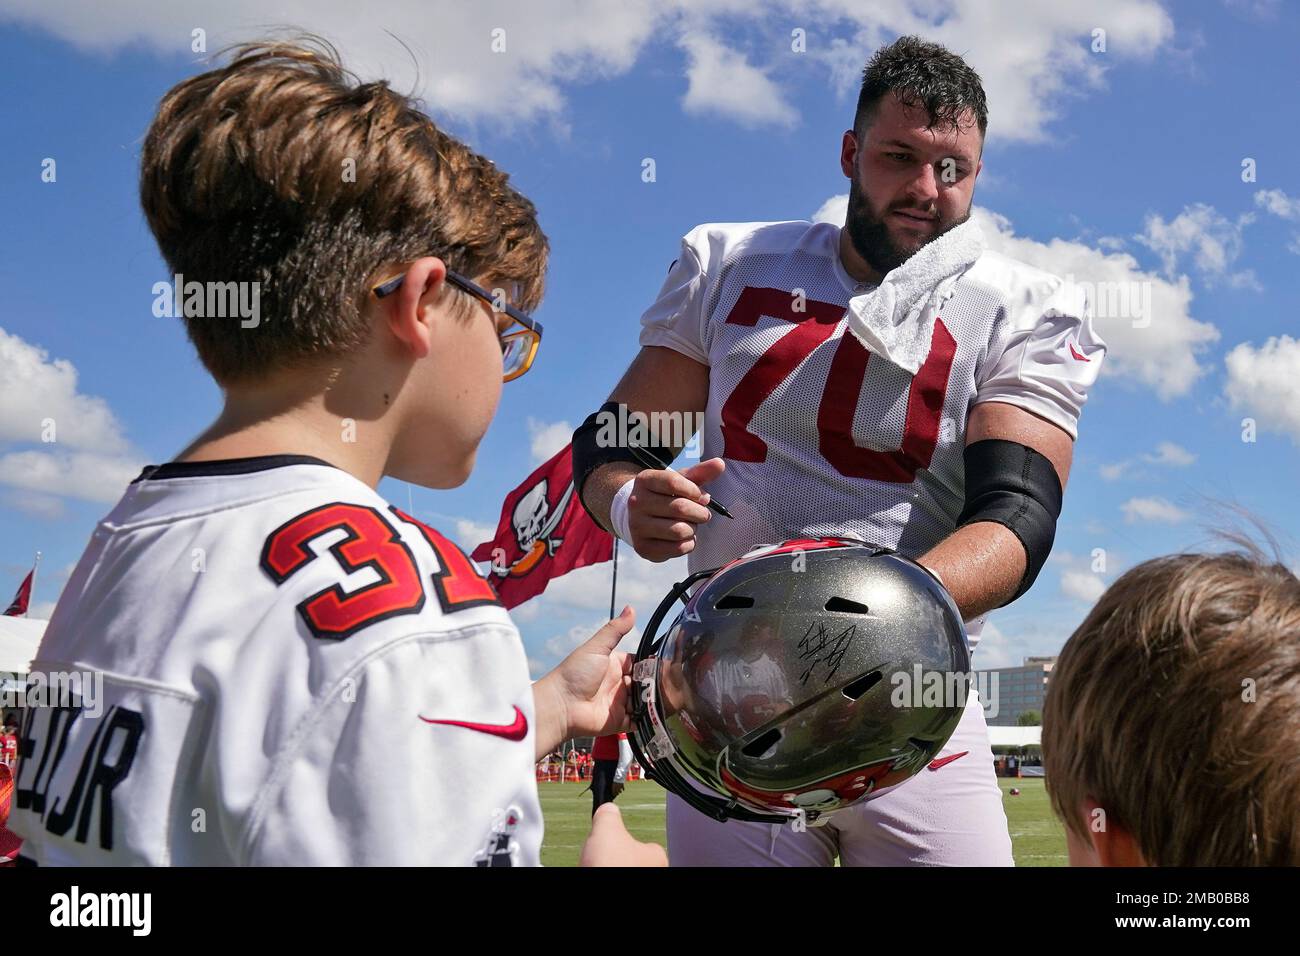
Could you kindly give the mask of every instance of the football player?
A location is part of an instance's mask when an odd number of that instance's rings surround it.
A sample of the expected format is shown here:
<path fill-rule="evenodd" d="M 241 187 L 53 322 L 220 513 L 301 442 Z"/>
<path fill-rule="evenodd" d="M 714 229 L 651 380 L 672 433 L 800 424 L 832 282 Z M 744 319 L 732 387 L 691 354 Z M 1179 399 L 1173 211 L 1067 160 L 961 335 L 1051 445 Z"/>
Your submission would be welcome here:
<path fill-rule="evenodd" d="M 583 502 L 594 518 L 652 561 L 688 555 L 691 571 L 718 566 L 765 542 L 845 534 L 919 559 L 943 581 L 966 620 L 972 649 L 978 642 L 985 613 L 1017 599 L 1030 587 L 1050 552 L 1082 406 L 1105 355 L 1082 295 L 1056 276 L 986 249 L 976 224 L 969 219 L 988 121 L 981 79 L 960 57 L 937 45 L 907 36 L 878 51 L 867 66 L 852 128 L 843 134 L 839 162 L 850 187 L 844 226 L 797 222 L 702 224 L 686 234 L 657 299 L 641 317 L 640 352 L 609 398 L 574 434 L 575 475 Z M 669 861 L 675 865 L 830 865 L 837 855 L 845 865 L 1012 865 L 1011 847 L 980 701 L 972 694 L 957 730 L 939 756 L 915 779 L 805 831 L 710 819 L 668 795 Z M 647 449 L 658 461 L 670 462 L 684 443 L 649 429 L 649 448 L 631 449 L 639 430 L 608 427 L 629 412 L 676 425 L 702 416 L 702 462 L 680 472 L 642 466 Z M 711 513 L 711 495 L 735 517 Z"/>
<path fill-rule="evenodd" d="M 596 737 L 591 753 L 592 761 L 591 791 L 593 800 L 592 815 L 602 805 L 615 800 L 625 787 L 628 769 L 632 760 L 632 752 L 625 733 Z"/>
<path fill-rule="evenodd" d="M 145 216 L 170 267 L 190 280 L 255 282 L 264 316 L 249 324 L 185 300 L 186 331 L 226 397 L 221 417 L 171 463 L 147 467 L 97 529 L 59 599 L 32 670 L 86 673 L 103 692 L 24 711 L 12 827 L 26 839 L 22 855 L 37 864 L 325 865 L 424 864 L 491 867 L 538 864 L 543 829 L 533 764 L 569 736 L 618 732 L 625 724 L 626 657 L 613 649 L 633 623 L 628 610 L 533 685 L 519 636 L 492 589 L 452 540 L 383 500 L 375 488 L 385 474 L 439 489 L 464 483 L 506 381 L 528 371 L 542 328 L 524 312 L 540 299 L 548 247 L 532 206 L 494 165 L 445 133 L 385 83 L 358 84 L 327 45 L 275 43 L 240 48 L 226 65 L 186 80 L 166 94 L 143 144 L 141 190 Z M 604 813 L 582 858 L 592 864 L 652 864 L 664 851 L 632 841 L 617 814 Z M 502 309 L 489 289 L 514 291 Z"/>

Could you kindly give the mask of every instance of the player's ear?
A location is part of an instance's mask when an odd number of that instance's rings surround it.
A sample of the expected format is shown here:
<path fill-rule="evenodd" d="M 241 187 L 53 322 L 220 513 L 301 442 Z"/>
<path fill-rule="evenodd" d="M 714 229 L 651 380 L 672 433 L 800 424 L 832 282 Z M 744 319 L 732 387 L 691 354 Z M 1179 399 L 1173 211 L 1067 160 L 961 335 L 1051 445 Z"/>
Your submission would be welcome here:
<path fill-rule="evenodd" d="M 409 349 L 416 359 L 429 355 L 433 333 L 432 325 L 438 313 L 436 308 L 446 291 L 446 266 L 438 257 L 422 257 L 407 265 L 402 284 L 391 298 L 391 302 L 383 313 L 389 329 L 395 338 Z"/>
<path fill-rule="evenodd" d="M 842 171 L 847 178 L 854 179 L 856 175 L 856 160 L 858 145 L 857 138 L 853 130 L 848 130 L 843 133 L 840 159 Z"/>

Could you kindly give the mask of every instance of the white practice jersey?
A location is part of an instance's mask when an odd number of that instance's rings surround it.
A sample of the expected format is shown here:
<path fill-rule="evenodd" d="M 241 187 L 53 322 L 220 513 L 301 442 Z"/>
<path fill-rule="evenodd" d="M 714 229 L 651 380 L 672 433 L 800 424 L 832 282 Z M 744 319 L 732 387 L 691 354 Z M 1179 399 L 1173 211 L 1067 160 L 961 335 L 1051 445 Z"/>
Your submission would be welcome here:
<path fill-rule="evenodd" d="M 32 673 L 86 673 L 80 699 L 65 707 L 31 707 L 25 712 L 10 827 L 25 839 L 21 853 L 39 864 L 537 865 L 543 830 L 534 772 L 533 700 L 525 654 L 517 631 L 472 563 L 441 534 L 394 509 L 362 481 L 324 462 L 298 455 L 171 465 L 146 469 L 96 531 L 65 588 L 39 649 Z"/>
<path fill-rule="evenodd" d="M 711 368 L 700 458 L 725 458 L 727 471 L 707 488 L 736 518 L 714 518 L 698 528 L 697 546 L 688 559 L 692 570 L 720 566 L 758 544 L 807 537 L 847 535 L 918 557 L 953 532 L 964 505 L 964 451 L 967 419 L 974 404 L 992 400 L 1018 406 L 1057 424 L 1074 438 L 1080 410 L 1104 360 L 1105 344 L 1095 332 L 1084 295 L 1055 276 L 987 250 L 962 274 L 939 309 L 928 356 L 915 376 L 866 349 L 846 328 L 849 300 L 874 288 L 847 275 L 838 256 L 838 226 L 793 222 L 700 225 L 686 235 L 657 300 L 642 316 L 641 345 L 671 348 Z M 981 619 L 970 624 L 972 647 L 978 640 Z"/>

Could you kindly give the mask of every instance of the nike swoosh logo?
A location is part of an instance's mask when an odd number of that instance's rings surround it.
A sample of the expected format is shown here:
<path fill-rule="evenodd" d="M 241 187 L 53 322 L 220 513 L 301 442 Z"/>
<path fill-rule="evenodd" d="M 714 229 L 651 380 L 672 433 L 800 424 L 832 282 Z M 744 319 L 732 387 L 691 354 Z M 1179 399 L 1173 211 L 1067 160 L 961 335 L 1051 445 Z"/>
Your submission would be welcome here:
<path fill-rule="evenodd" d="M 514 706 L 514 720 L 507 724 L 494 724 L 444 719 L 431 719 L 421 715 L 420 719 L 425 723 L 460 727 L 478 732 L 500 737 L 513 741 L 522 741 L 526 736 L 528 729 L 527 718 L 519 708 Z"/>
<path fill-rule="evenodd" d="M 1075 349 L 1073 343 L 1069 343 L 1070 352 L 1075 359 L 1084 362 L 1090 362 L 1090 359 Z"/>
<path fill-rule="evenodd" d="M 964 751 L 959 753 L 940 758 L 936 758 L 929 763 L 928 768 L 931 771 L 936 771 L 958 759 L 967 755 L 970 751 Z"/>

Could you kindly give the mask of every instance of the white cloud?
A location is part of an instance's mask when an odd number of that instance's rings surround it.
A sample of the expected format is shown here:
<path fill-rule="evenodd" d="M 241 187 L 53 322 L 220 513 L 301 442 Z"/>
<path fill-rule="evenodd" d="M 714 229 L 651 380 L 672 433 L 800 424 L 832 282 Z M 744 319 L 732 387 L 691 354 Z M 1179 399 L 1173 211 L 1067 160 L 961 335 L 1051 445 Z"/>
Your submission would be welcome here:
<path fill-rule="evenodd" d="M 551 458 L 571 440 L 574 428 L 568 421 L 548 423 L 529 417 L 527 423 L 530 439 L 530 449 L 534 464 L 540 464 Z"/>
<path fill-rule="evenodd" d="M 977 670 L 984 670 L 1022 666 L 1026 657 L 1035 656 L 1046 656 L 1058 654 L 1069 634 L 1069 629 L 1065 628 L 1055 631 L 1046 628 L 1024 631 L 1012 627 L 1009 621 L 1014 619 L 1014 615 L 1008 611 L 1006 617 L 986 620 L 975 652 L 972 657 L 972 667 Z M 999 694 L 1004 689 L 999 685 Z"/>
<path fill-rule="evenodd" d="M 1245 411 L 1258 422 L 1260 428 L 1288 434 L 1296 444 L 1300 446 L 1300 341 L 1284 335 L 1270 338 L 1259 348 L 1250 343 L 1239 344 L 1226 356 L 1227 378 L 1223 392 L 1233 408 Z"/>
<path fill-rule="evenodd" d="M 1152 464 L 1179 467 L 1187 467 L 1196 461 L 1197 456 L 1173 442 L 1164 441 L 1159 443 L 1155 454 L 1143 454 L 1142 459 Z"/>
<path fill-rule="evenodd" d="M 1185 521 L 1191 516 L 1187 513 L 1162 497 L 1138 497 L 1129 499 L 1121 507 L 1127 523 L 1152 522 L 1175 524 Z"/>
<path fill-rule="evenodd" d="M 1104 592 L 1109 583 L 1107 579 L 1115 574 L 1119 560 L 1118 556 L 1103 548 L 1097 549 L 1087 557 L 1060 548 L 1053 550 L 1048 559 L 1048 564 L 1061 568 L 1059 583 L 1061 592 L 1070 598 L 1090 604 L 1094 603 Z"/>
<path fill-rule="evenodd" d="M 1280 11 L 1282 0 L 1224 0 L 1226 7 L 1235 10 L 1257 19 L 1264 20 L 1274 19 Z"/>
<path fill-rule="evenodd" d="M 848 193 L 831 196 L 811 215 L 812 222 L 825 222 L 840 226 L 844 225 L 847 217 L 848 199 Z"/>
<path fill-rule="evenodd" d="M 0 483 L 21 490 L 6 499 L 15 508 L 50 519 L 62 516 L 62 506 L 56 495 L 102 502 L 116 502 L 124 487 L 137 476 L 144 462 L 123 436 L 123 429 L 104 400 L 78 391 L 78 374 L 71 361 L 50 358 L 45 351 L 0 328 Z M 3 445 L 36 444 L 37 449 L 12 449 Z"/>
<path fill-rule="evenodd" d="M 1200 362 L 1201 353 L 1220 336 L 1214 325 L 1195 319 L 1191 313 L 1192 294 L 1186 275 L 1170 281 L 1143 270 L 1130 254 L 1099 249 L 1077 241 L 1053 238 L 1048 243 L 1016 235 L 1009 219 L 977 205 L 971 216 L 980 223 L 991 249 L 1052 273 L 1089 291 L 1096 327 L 1109 348 L 1101 374 L 1114 380 L 1140 384 L 1153 389 L 1162 401 L 1185 395 L 1207 370 Z"/>
<path fill-rule="evenodd" d="M 497 532 L 495 527 L 480 523 L 467 519 L 460 518 L 455 520 L 455 539 L 457 544 L 468 553 L 482 543 L 492 540 Z"/>
<path fill-rule="evenodd" d="M 576 625 L 572 627 L 565 633 L 556 635 L 545 641 L 543 647 L 551 659 L 551 666 L 555 662 L 562 659 L 592 636 L 601 624 L 596 624 L 593 628 L 586 625 Z"/>
<path fill-rule="evenodd" d="M 1064 572 L 1061 576 L 1061 590 L 1068 596 L 1090 604 L 1095 602 L 1104 593 L 1107 585 L 1100 576 L 1086 570 L 1072 569 Z"/>
<path fill-rule="evenodd" d="M 1089 3 L 1024 3 L 1017 0 L 955 0 L 921 3 L 892 2 L 867 4 L 859 0 L 822 0 L 813 8 L 856 24 L 857 33 L 851 42 L 832 42 L 823 57 L 842 95 L 856 88 L 865 59 L 879 44 L 904 33 L 916 33 L 960 53 L 981 76 L 989 103 L 989 140 L 1044 141 L 1065 100 L 1105 86 L 1105 71 L 1119 61 L 1148 58 L 1174 38 L 1172 17 L 1158 3 L 1105 0 Z M 1105 54 L 1090 52 L 1091 32 L 1104 25 L 1107 45 Z"/>
<path fill-rule="evenodd" d="M 1104 464 L 1099 467 L 1099 473 L 1104 480 L 1111 481 L 1124 477 L 1132 477 L 1140 461 L 1152 465 L 1166 467 L 1185 467 L 1195 462 L 1198 457 L 1174 442 L 1164 441 L 1158 444 L 1155 453 L 1144 453 L 1137 457 L 1112 464 Z"/>
<path fill-rule="evenodd" d="M 1273 215 L 1288 221 L 1300 221 L 1300 197 L 1290 197 L 1282 191 L 1275 189 L 1271 190 L 1259 190 L 1254 197 L 1256 206 Z"/>
<path fill-rule="evenodd" d="M 27 491 L 111 503 L 117 501 L 125 488 L 140 472 L 142 463 L 130 459 L 85 452 L 49 451 L 19 451 L 0 455 L 0 484 L 7 484 Z"/>
<path fill-rule="evenodd" d="M 1192 295 L 1186 275 L 1172 282 L 1141 269 L 1136 260 L 1128 253 L 1097 248 L 1078 241 L 1055 238 L 1046 243 L 1016 235 L 1010 219 L 981 206 L 973 206 L 971 218 L 981 225 L 989 248 L 1052 273 L 1087 290 L 1094 313 L 1094 324 L 1109 347 L 1102 375 L 1150 387 L 1162 401 L 1185 395 L 1208 369 L 1200 363 L 1200 355 L 1221 336 L 1215 325 L 1195 319 L 1190 310 Z M 847 193 L 829 197 L 813 215 L 814 220 L 842 224 L 847 210 Z"/>
<path fill-rule="evenodd" d="M 645 623 L 653 610 L 674 584 L 688 573 L 684 557 L 663 563 L 650 562 L 635 554 L 629 545 L 620 542 L 615 611 L 630 603 L 636 611 L 638 623 Z M 543 595 L 532 602 L 542 605 L 548 616 L 552 613 L 600 610 L 603 614 L 609 611 L 612 570 L 610 561 L 576 570 L 551 582 Z"/>
<path fill-rule="evenodd" d="M 550 660 L 543 662 L 547 669 L 553 666 L 578 647 L 594 636 L 596 632 L 609 621 L 605 618 L 597 618 L 585 623 L 573 626 L 567 632 L 556 635 L 544 642 L 543 646 Z M 635 651 L 641 637 L 641 630 L 635 626 L 620 640 L 617 650 L 631 653 Z"/>
<path fill-rule="evenodd" d="M 42 442 L 48 441 L 96 452 L 119 452 L 128 448 L 120 426 L 107 405 L 101 398 L 84 395 L 78 391 L 78 373 L 70 361 L 51 358 L 44 350 L 0 329 L 0 441 Z"/>
<path fill-rule="evenodd" d="M 1147 216 L 1143 232 L 1133 238 L 1160 255 L 1167 278 L 1172 277 L 1180 258 L 1190 255 L 1195 267 L 1208 284 L 1223 280 L 1233 287 L 1259 290 L 1260 286 L 1250 269 L 1238 272 L 1230 271 L 1243 249 L 1243 229 L 1254 220 L 1253 214 L 1245 213 L 1233 223 L 1209 205 L 1198 203 L 1187 207 L 1170 222 L 1155 213 Z"/>
<path fill-rule="evenodd" d="M 1300 222 L 1300 197 L 1291 197 L 1280 190 L 1261 190 L 1255 194 L 1255 205 L 1268 213 L 1289 222 Z M 1295 232 L 1288 246 L 1288 250 L 1300 256 L 1300 232 Z"/>
<path fill-rule="evenodd" d="M 27 618 L 33 620 L 49 621 L 57 602 L 47 601 L 31 603 L 28 610 Z"/>
<path fill-rule="evenodd" d="M 771 125 L 790 127 L 798 122 L 799 114 L 765 71 L 750 64 L 744 54 L 727 47 L 706 33 L 691 31 L 683 36 L 680 42 L 688 57 L 687 77 L 689 85 L 682 103 L 686 112 L 698 115 L 716 114 L 724 116 L 748 127 Z"/>
<path fill-rule="evenodd" d="M 558 117 L 565 105 L 563 86 L 624 73 L 633 65 L 646 42 L 656 35 L 664 12 L 649 0 L 551 0 L 543 5 L 496 0 L 467 4 L 449 0 L 400 0 L 366 8 L 364 17 L 351 0 L 284 0 L 271 11 L 256 0 L 234 0 L 221 4 L 190 0 L 161 5 L 151 0 L 122 0 L 111 7 L 85 0 L 49 6 L 36 0 L 4 0 L 9 19 L 43 27 L 84 50 L 104 54 L 137 43 L 164 55 L 192 60 L 191 31 L 198 25 L 207 30 L 207 50 L 216 51 L 228 44 L 266 35 L 270 24 L 290 24 L 322 35 L 338 44 L 348 66 L 365 79 L 386 78 L 403 93 L 415 89 L 436 114 L 502 121 Z"/>
<path fill-rule="evenodd" d="M 542 611 L 541 599 L 534 599 L 527 602 L 510 610 L 510 616 L 516 624 L 531 622 L 540 619 Z"/>
<path fill-rule="evenodd" d="M 66 510 L 61 499 L 33 492 L 24 492 L 20 491 L 9 494 L 4 497 L 4 503 L 8 506 L 30 515 L 48 520 L 58 520 L 65 516 Z"/>
<path fill-rule="evenodd" d="M 543 594 L 512 610 L 510 615 L 525 629 L 525 643 L 531 655 L 549 669 L 608 620 L 612 566 L 606 562 L 576 570 L 551 582 Z M 620 544 L 615 613 L 630 604 L 636 612 L 636 623 L 632 634 L 620 643 L 621 650 L 633 651 L 652 614 L 674 584 L 687 575 L 686 559 L 682 558 L 660 564 L 653 563 L 639 557 L 625 544 Z M 557 633 L 553 626 L 542 622 L 578 621 L 566 631 Z M 542 673 L 534 669 L 533 676 L 538 677 Z"/>
<path fill-rule="evenodd" d="M 82 49 L 103 55 L 132 45 L 191 61 L 191 31 L 199 24 L 207 30 L 207 49 L 266 34 L 268 22 L 290 23 L 336 41 L 350 66 L 364 79 L 389 78 L 396 89 L 417 91 L 436 114 L 503 123 L 544 120 L 563 130 L 569 88 L 629 72 L 652 45 L 675 41 L 686 51 L 687 92 L 682 102 L 687 111 L 705 111 L 747 124 L 792 124 L 799 118 L 784 89 L 787 74 L 805 74 L 804 62 L 820 66 L 847 104 L 868 56 L 876 47 L 904 33 L 919 33 L 961 53 L 983 78 L 990 105 L 990 136 L 1007 140 L 1044 140 L 1065 99 L 1104 87 L 1106 70 L 1113 64 L 1149 58 L 1173 39 L 1173 21 L 1156 0 L 1095 0 L 1091 3 L 1024 4 L 1015 0 L 898 0 L 869 4 L 854 0 L 563 0 L 534 4 L 497 0 L 468 4 L 445 0 L 400 0 L 367 7 L 362 18 L 352 0 L 283 0 L 271 12 L 258 0 L 229 0 L 221 5 L 185 0 L 161 6 L 151 0 L 125 0 L 109 5 L 82 0 L 0 0 L 9 20 L 46 29 Z M 808 30 L 808 51 L 793 70 L 788 31 L 799 24 Z M 1107 52 L 1095 55 L 1089 48 L 1091 31 L 1101 23 L 1107 28 Z"/>

